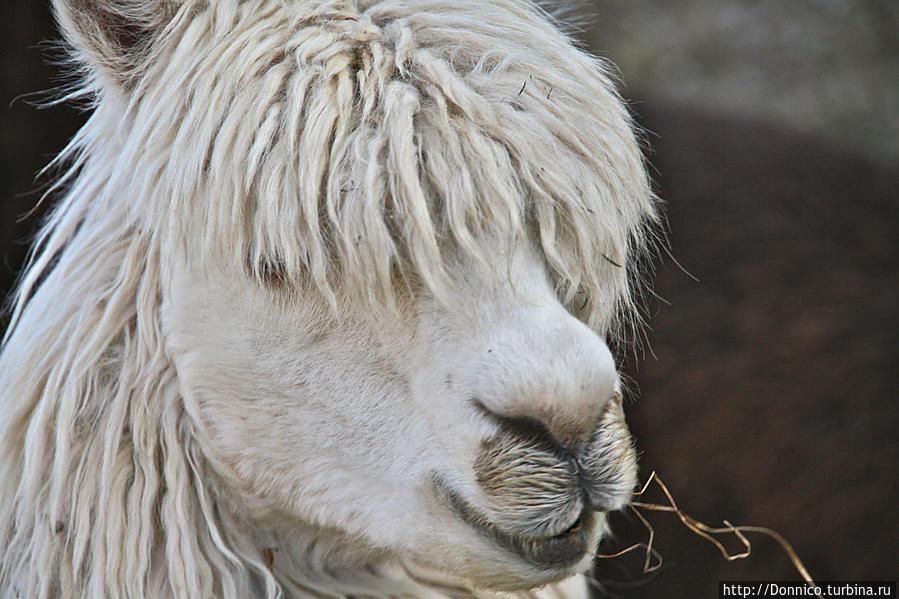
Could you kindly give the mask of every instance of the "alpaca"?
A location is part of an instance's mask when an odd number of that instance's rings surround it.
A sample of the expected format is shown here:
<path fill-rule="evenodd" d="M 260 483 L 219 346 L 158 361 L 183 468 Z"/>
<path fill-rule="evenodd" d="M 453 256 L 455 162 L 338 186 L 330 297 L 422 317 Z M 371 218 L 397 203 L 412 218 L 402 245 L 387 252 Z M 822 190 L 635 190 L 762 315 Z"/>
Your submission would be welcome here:
<path fill-rule="evenodd" d="M 585 571 L 606 524 L 606 513 L 627 504 L 636 480 L 635 454 L 622 412 L 622 389 L 611 350 L 640 319 L 634 307 L 640 265 L 658 217 L 633 128 L 606 65 L 576 49 L 545 12 L 525 0 L 216 0 L 55 0 L 55 11 L 84 81 L 69 97 L 88 98 L 94 110 L 62 155 L 61 201 L 42 229 L 17 291 L 0 361 L 0 597 L 490 597 L 495 596 L 586 597 Z"/>

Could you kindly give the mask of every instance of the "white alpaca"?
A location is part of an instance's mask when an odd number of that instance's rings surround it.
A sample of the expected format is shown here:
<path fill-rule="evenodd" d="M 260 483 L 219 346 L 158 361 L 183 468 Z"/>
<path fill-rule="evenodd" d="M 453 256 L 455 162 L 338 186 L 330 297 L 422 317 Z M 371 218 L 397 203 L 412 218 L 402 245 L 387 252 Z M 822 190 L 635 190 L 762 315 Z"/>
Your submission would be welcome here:
<path fill-rule="evenodd" d="M 4 597 L 214 597 L 487 596 L 499 590 L 583 598 L 590 553 L 604 531 L 605 512 L 626 505 L 636 479 L 635 457 L 623 418 L 617 372 L 605 338 L 618 338 L 631 310 L 635 265 L 656 214 L 630 121 L 602 63 L 575 49 L 540 10 L 522 0 L 403 1 L 393 0 L 56 0 L 56 10 L 83 70 L 95 112 L 60 158 L 72 165 L 60 183 L 66 195 L 44 228 L 19 290 L 0 364 L 0 594 Z"/>

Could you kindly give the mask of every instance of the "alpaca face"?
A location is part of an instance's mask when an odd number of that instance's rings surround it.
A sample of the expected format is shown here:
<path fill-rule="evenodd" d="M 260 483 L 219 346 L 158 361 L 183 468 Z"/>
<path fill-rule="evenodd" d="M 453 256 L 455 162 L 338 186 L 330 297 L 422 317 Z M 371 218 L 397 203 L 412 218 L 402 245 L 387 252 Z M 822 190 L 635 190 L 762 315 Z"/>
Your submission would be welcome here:
<path fill-rule="evenodd" d="M 255 284 L 242 272 L 181 260 L 173 263 L 164 307 L 164 326 L 188 410 L 197 425 L 199 442 L 232 490 L 259 513 L 259 526 L 274 512 L 285 522 L 312 527 L 323 539 L 342 538 L 344 545 L 392 553 L 404 563 L 458 575 L 481 587 L 528 588 L 584 570 L 602 532 L 605 512 L 623 507 L 635 484 L 635 456 L 623 418 L 620 389 L 614 362 L 604 340 L 563 309 L 550 282 L 542 255 L 526 244 L 511 250 L 496 243 L 496 263 L 485 265 L 459 258 L 453 266 L 454 300 L 449 306 L 421 289 L 408 295 L 394 315 L 371 317 L 342 302 L 336 314 L 314 291 L 305 296 Z M 327 560 L 351 559 L 334 553 Z"/>

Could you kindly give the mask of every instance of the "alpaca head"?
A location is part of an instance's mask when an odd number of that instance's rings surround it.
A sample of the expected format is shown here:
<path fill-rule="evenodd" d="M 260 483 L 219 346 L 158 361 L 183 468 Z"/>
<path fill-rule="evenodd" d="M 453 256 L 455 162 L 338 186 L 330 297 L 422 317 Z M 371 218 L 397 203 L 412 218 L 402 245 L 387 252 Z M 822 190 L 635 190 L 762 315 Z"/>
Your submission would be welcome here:
<path fill-rule="evenodd" d="M 655 212 L 631 123 L 603 64 L 576 49 L 537 8 L 518 0 L 443 2 L 243 0 L 152 0 L 85 3 L 57 0 L 61 21 L 86 70 L 98 107 L 82 138 L 86 172 L 97 172 L 96 200 L 83 217 L 119 223 L 119 237 L 139 236 L 159 259 L 161 343 L 173 366 L 199 454 L 218 478 L 209 500 L 252 526 L 259 543 L 282 544 L 275 565 L 291 568 L 317 543 L 327 567 L 384 559 L 456 576 L 474 586 L 501 589 L 531 588 L 584 570 L 604 529 L 606 512 L 626 505 L 636 480 L 635 457 L 621 406 L 622 392 L 611 350 L 630 315 L 636 263 Z"/>

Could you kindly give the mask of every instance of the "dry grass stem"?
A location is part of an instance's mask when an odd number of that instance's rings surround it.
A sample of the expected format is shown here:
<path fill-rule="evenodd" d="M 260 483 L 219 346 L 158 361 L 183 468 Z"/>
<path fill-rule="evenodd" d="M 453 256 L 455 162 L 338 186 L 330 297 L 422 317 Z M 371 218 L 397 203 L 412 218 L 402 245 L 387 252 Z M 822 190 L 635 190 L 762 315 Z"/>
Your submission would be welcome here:
<path fill-rule="evenodd" d="M 814 582 L 801 560 L 793 548 L 782 535 L 775 531 L 765 527 L 745 525 L 736 526 L 724 519 L 724 527 L 713 527 L 699 521 L 681 510 L 667 487 L 654 470 L 641 489 L 634 494 L 642 497 L 654 481 L 664 494 L 668 502 L 668 505 L 636 501 L 632 501 L 629 506 L 631 510 L 649 531 L 649 537 L 647 543 L 638 543 L 614 554 L 595 554 L 595 557 L 607 559 L 621 556 L 640 548 L 645 548 L 646 554 L 643 569 L 644 574 L 659 569 L 662 563 L 662 557 L 653 547 L 655 533 L 652 526 L 639 510 L 661 511 L 675 513 L 681 521 L 689 530 L 707 540 L 717 547 L 725 559 L 732 561 L 749 557 L 751 553 L 751 544 L 744 533 L 754 533 L 766 535 L 775 540 L 783 549 L 800 575 L 810 586 L 815 587 Z M 744 548 L 742 552 L 730 553 L 714 535 L 734 534 L 740 541 Z M 651 564 L 651 557 L 656 557 L 657 563 Z"/>

